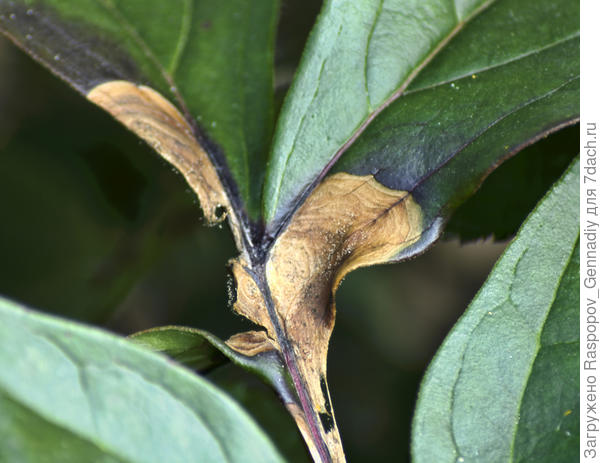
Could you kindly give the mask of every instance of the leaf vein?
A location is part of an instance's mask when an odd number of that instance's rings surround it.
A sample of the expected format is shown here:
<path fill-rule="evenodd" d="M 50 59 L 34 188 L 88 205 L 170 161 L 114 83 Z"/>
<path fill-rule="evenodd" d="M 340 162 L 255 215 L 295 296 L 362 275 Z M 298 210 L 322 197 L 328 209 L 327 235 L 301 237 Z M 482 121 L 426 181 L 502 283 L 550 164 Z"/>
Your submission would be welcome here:
<path fill-rule="evenodd" d="M 425 181 L 438 172 L 461 152 L 474 142 L 486 132 L 506 118 L 522 110 L 528 106 L 551 96 L 562 89 L 562 88 L 579 79 L 579 75 L 578 75 L 567 80 L 556 87 L 541 95 L 532 98 L 526 101 L 504 114 L 497 118 L 472 137 L 466 141 L 433 169 L 418 179 L 410 189 L 411 193 Z M 389 207 L 394 207 L 398 204 L 395 204 Z"/>
<path fill-rule="evenodd" d="M 181 108 L 189 120 L 191 120 L 190 113 L 180 92 L 172 77 L 158 59 L 156 55 L 146 42 L 112 2 L 97 0 L 93 0 L 99 5 L 112 15 L 115 20 L 120 23 L 122 27 L 148 58 L 157 69 L 171 90 Z"/>
<path fill-rule="evenodd" d="M 370 114 L 373 110 L 371 103 L 369 88 L 369 70 L 370 68 L 368 64 L 371 44 L 373 34 L 377 24 L 378 23 L 382 13 L 385 0 L 381 0 L 377 10 L 371 27 L 367 39 L 364 64 L 364 72 L 365 88 L 367 109 Z"/>
<path fill-rule="evenodd" d="M 170 65 L 168 71 L 171 76 L 174 76 L 178 68 L 184 51 L 189 41 L 189 37 L 191 26 L 191 21 L 193 10 L 192 0 L 183 0 L 183 10 L 181 20 L 180 32 Z"/>
<path fill-rule="evenodd" d="M 540 323 L 541 329 L 535 334 L 536 350 L 535 355 L 533 355 L 526 374 L 527 380 L 522 390 L 518 401 L 519 407 L 517 416 L 520 416 L 521 408 L 523 400 L 533 369 L 537 357 L 542 347 L 541 336 L 542 338 L 543 329 L 554 304 L 555 303 L 560 285 L 568 268 L 568 263 L 575 252 L 577 239 L 571 245 L 571 251 L 566 261 L 567 265 L 563 265 L 560 275 L 556 281 L 551 301 L 547 310 L 544 316 L 544 320 Z M 514 448 L 519 425 L 519 421 L 517 418 L 512 436 L 510 446 L 509 461 L 514 461 Z"/>
<path fill-rule="evenodd" d="M 37 410 L 31 406 L 25 403 L 18 397 L 5 390 L 3 390 L 0 394 L 4 395 L 9 400 L 17 404 L 21 407 L 26 409 L 33 414 L 34 414 L 53 426 L 73 435 L 82 440 L 92 445 L 105 454 L 114 458 L 123 463 L 134 463 L 133 460 L 130 460 L 106 448 L 105 446 L 101 447 L 88 436 L 79 432 L 76 430 L 71 428 L 48 417 L 44 416 Z"/>
<path fill-rule="evenodd" d="M 477 69 L 473 69 L 455 77 L 426 86 L 405 91 L 403 95 L 409 95 L 432 89 L 466 78 L 470 77 L 474 74 L 480 73 L 479 74 L 507 65 L 521 60 L 563 44 L 572 40 L 577 39 L 580 35 L 579 31 L 577 33 L 563 38 L 557 41 L 542 47 L 541 48 L 528 51 L 504 61 L 491 65 Z"/>

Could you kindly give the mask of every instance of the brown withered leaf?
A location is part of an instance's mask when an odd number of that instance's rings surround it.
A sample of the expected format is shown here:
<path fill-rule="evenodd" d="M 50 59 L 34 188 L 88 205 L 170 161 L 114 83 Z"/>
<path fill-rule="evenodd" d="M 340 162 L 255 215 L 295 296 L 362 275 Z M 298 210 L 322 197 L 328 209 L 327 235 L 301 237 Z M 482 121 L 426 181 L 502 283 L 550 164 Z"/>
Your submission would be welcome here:
<path fill-rule="evenodd" d="M 253 357 L 260 354 L 267 353 L 274 350 L 279 350 L 277 343 L 272 339 L 268 337 L 264 331 L 248 331 L 233 335 L 225 342 L 229 347 L 240 353 L 249 357 Z"/>
<path fill-rule="evenodd" d="M 288 366 L 302 405 L 311 416 L 298 412 L 292 413 L 308 442 L 315 461 L 327 460 L 344 461 L 344 456 L 330 401 L 326 380 L 326 362 L 329 339 L 333 329 L 335 314 L 334 294 L 342 278 L 350 271 L 359 267 L 386 262 L 400 251 L 418 240 L 422 232 L 420 207 L 408 193 L 389 189 L 381 185 L 371 176 L 357 176 L 339 172 L 327 178 L 311 194 L 273 245 L 263 268 L 253 268 L 242 257 L 233 263 L 233 272 L 238 284 L 238 294 L 233 309 L 264 327 L 274 346 L 279 346 Z M 321 436 L 325 442 L 311 442 L 310 436 Z"/>
<path fill-rule="evenodd" d="M 216 170 L 208 155 L 195 138 L 193 131 L 179 110 L 157 91 L 145 86 L 139 86 L 127 81 L 110 81 L 94 87 L 86 96 L 89 100 L 101 107 L 154 148 L 157 152 L 181 172 L 198 197 L 200 204 L 209 223 L 217 223 L 228 217 L 238 248 L 242 250 L 240 228 L 228 197 L 222 185 Z"/>

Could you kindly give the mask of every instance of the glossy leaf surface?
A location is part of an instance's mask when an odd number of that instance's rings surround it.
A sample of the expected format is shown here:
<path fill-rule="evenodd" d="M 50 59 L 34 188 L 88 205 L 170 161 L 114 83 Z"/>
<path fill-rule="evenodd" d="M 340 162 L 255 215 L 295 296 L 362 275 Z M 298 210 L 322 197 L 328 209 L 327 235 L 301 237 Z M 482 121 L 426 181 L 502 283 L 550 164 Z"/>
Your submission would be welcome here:
<path fill-rule="evenodd" d="M 495 461 L 574 461 L 578 455 L 579 403 L 578 389 L 579 223 L 579 162 L 575 162 L 534 211 L 503 255 L 478 295 L 446 339 L 428 370 L 422 385 L 413 426 L 413 455 L 416 462 Z"/>
<path fill-rule="evenodd" d="M 337 160 L 332 172 L 346 172 L 358 175 L 370 175 L 389 188 L 411 192 L 424 210 L 425 230 L 439 227 L 438 218 L 445 217 L 476 188 L 490 170 L 507 157 L 546 133 L 578 119 L 578 61 L 579 12 L 577 3 L 566 1 L 520 3 L 514 1 L 461 4 L 461 2 L 407 2 L 379 2 L 363 3 L 358 7 L 339 2 L 328 2 L 310 39 L 296 80 L 285 102 L 278 125 L 265 190 L 265 214 L 270 232 L 276 234 L 289 217 Z M 439 230 L 431 230 L 430 234 L 436 236 Z"/>
<path fill-rule="evenodd" d="M 272 70 L 274 31 L 277 14 L 277 2 L 268 0 L 249 2 L 233 0 L 216 4 L 194 0 L 180 0 L 171 2 L 131 0 L 126 1 L 98 0 L 46 1 L 28 0 L 1 0 L 0 5 L 0 27 L 19 45 L 84 94 L 103 82 L 123 80 L 151 87 L 176 104 L 194 130 L 201 144 L 219 167 L 222 180 L 238 207 L 245 208 L 256 219 L 266 153 L 272 125 Z"/>
<path fill-rule="evenodd" d="M 282 461 L 273 446 L 252 420 L 230 399 L 207 382 L 161 357 L 135 346 L 130 342 L 100 331 L 35 313 L 2 299 L 0 305 L 0 398 L 0 422 L 4 443 L 0 451 L 7 461 L 22 461 L 22 456 L 31 455 L 31 461 L 38 461 L 37 449 L 43 448 L 54 461 L 63 461 L 63 455 L 83 460 L 144 462 L 183 461 Z M 36 429 L 48 432 L 40 442 Z"/>

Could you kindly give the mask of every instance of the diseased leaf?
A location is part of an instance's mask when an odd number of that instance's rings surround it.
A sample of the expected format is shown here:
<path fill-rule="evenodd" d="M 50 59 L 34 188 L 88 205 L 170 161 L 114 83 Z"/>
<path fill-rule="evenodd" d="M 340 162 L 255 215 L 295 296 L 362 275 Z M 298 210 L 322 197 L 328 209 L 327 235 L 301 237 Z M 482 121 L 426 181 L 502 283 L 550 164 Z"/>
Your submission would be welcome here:
<path fill-rule="evenodd" d="M 400 260 L 422 252 L 437 239 L 450 213 L 475 190 L 488 173 L 509 156 L 547 134 L 578 119 L 578 5 L 569 1 L 534 2 L 522 8 L 517 1 L 493 2 L 357 2 L 327 1 L 308 43 L 302 61 L 279 118 L 265 183 L 264 212 L 269 246 L 265 264 L 239 260 L 234 272 L 245 299 L 239 296 L 235 309 L 263 327 L 277 341 L 297 385 L 307 421 L 314 440 L 313 458 L 325 461 L 344 459 L 326 385 L 326 351 L 335 316 L 334 290 L 346 271 L 362 266 Z"/>
<path fill-rule="evenodd" d="M 425 61 L 454 34 L 457 24 L 473 14 L 473 9 L 485 6 L 486 2 L 477 1 L 457 11 L 453 2 L 397 2 L 369 1 L 358 3 L 345 0 L 326 2 L 305 49 L 301 65 L 283 107 L 276 131 L 270 166 L 265 185 L 265 216 L 273 232 L 278 230 L 270 223 L 280 224 L 318 179 L 324 168 L 338 157 L 343 146 L 348 143 L 386 106 L 401 93 Z"/>
<path fill-rule="evenodd" d="M 430 366 L 422 384 L 413 425 L 413 456 L 416 462 L 495 461 L 575 461 L 579 450 L 578 341 L 579 271 L 579 164 L 577 160 L 536 208 L 505 252 L 481 290 L 447 338 Z"/>
<path fill-rule="evenodd" d="M 412 192 L 417 189 L 441 194 L 439 204 L 433 204 L 432 218 L 451 200 L 455 201 L 475 186 L 490 167 L 539 134 L 577 117 L 578 75 L 578 4 L 567 0 L 529 2 L 526 7 L 513 0 L 501 2 L 482 1 L 372 2 L 329 1 L 325 6 L 308 44 L 296 79 L 285 102 L 278 124 L 265 187 L 265 216 L 268 222 L 267 230 L 275 235 L 339 157 L 335 170 L 361 175 L 372 175 L 387 187 Z M 438 170 L 453 158 L 478 161 L 469 170 L 452 165 L 438 175 Z M 449 170 L 461 173 L 447 189 L 455 194 L 453 198 L 434 182 L 445 180 Z M 475 158 L 486 140 L 485 147 L 496 146 L 498 151 Z"/>
<path fill-rule="evenodd" d="M 4 443 L 0 451 L 7 461 L 21 461 L 30 455 L 30 461 L 40 461 L 36 449 L 43 449 L 50 461 L 61 461 L 70 449 L 79 452 L 68 457 L 81 456 L 81 460 L 142 462 L 187 461 L 282 461 L 271 443 L 251 419 L 230 399 L 204 380 L 154 354 L 135 346 L 130 342 L 97 330 L 34 313 L 6 300 L 0 300 L 0 410 L 0 426 Z M 40 440 L 36 430 L 53 433 L 56 441 Z"/>
<path fill-rule="evenodd" d="M 180 0 L 172 2 L 132 0 L 121 2 L 110 0 L 1 0 L 0 5 L 0 28 L 15 42 L 85 95 L 99 85 L 114 81 L 123 81 L 150 87 L 176 105 L 199 144 L 217 166 L 220 179 L 231 200 L 236 203 L 236 215 L 244 210 L 254 219 L 258 218 L 260 192 L 267 146 L 272 129 L 272 68 L 274 33 L 277 14 L 277 1 L 263 0 L 251 3 L 241 0 L 230 0 L 216 4 L 195 0 Z M 206 210 L 207 216 L 213 213 L 214 208 Z"/>
<path fill-rule="evenodd" d="M 503 160 L 549 132 L 577 120 L 579 95 L 578 70 L 578 37 L 554 48 L 531 56 L 527 70 L 516 69 L 517 65 L 512 63 L 488 76 L 483 72 L 474 79 L 470 76 L 453 85 L 447 85 L 439 92 L 423 90 L 408 95 L 375 121 L 335 168 L 361 175 L 368 166 L 362 162 L 362 158 L 372 159 L 375 177 L 385 185 L 410 191 L 423 210 L 425 234 L 417 250 L 421 250 L 439 236 L 439 228 L 445 218 L 477 188 L 484 177 Z M 412 134 L 406 133 L 415 121 L 406 116 L 415 110 L 410 101 L 424 110 L 423 120 L 439 120 L 431 126 L 427 123 Z M 479 82 L 485 81 L 490 77 L 489 87 L 507 96 L 494 99 L 494 104 L 489 103 L 488 97 L 477 99 Z M 556 70 L 541 78 L 539 86 L 533 86 L 527 76 L 531 74 L 540 75 L 539 68 L 553 69 L 552 62 Z M 459 113 L 438 118 L 434 114 L 446 112 L 446 107 Z M 445 132 L 449 138 L 445 138 L 439 131 Z M 525 82 L 515 77 L 524 76 Z M 408 255 L 397 255 L 396 260 Z"/>
<path fill-rule="evenodd" d="M 411 245 L 420 237 L 421 211 L 406 192 L 390 190 L 380 185 L 370 177 L 359 177 L 341 173 L 327 178 L 304 203 L 288 227 L 275 243 L 264 268 L 253 269 L 250 263 L 241 258 L 234 262 L 233 269 L 238 289 L 234 309 L 256 323 L 265 327 L 270 338 L 276 340 L 288 367 L 302 406 L 303 414 L 294 415 L 316 461 L 343 461 L 344 457 L 339 434 L 336 426 L 326 381 L 326 363 L 327 349 L 335 318 L 334 293 L 345 274 L 358 267 L 384 262 L 404 247 Z"/>
<path fill-rule="evenodd" d="M 105 109 L 128 128 L 154 147 L 156 151 L 179 170 L 196 193 L 209 222 L 217 222 L 225 212 L 221 209 L 231 210 L 231 206 L 217 173 L 207 154 L 198 144 L 193 135 L 193 131 L 179 111 L 157 92 L 147 86 L 141 86 L 125 81 L 112 81 L 95 86 L 87 95 L 88 99 Z M 237 233 L 236 226 L 233 233 Z"/>

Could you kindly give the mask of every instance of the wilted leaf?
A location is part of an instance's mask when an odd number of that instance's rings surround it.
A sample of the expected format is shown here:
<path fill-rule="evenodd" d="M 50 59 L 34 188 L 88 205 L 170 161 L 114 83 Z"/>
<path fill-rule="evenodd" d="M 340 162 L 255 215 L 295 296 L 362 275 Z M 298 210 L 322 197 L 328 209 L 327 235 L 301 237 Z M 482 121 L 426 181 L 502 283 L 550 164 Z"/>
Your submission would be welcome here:
<path fill-rule="evenodd" d="M 579 444 L 578 343 L 579 271 L 579 162 L 575 162 L 534 211 L 501 258 L 482 289 L 447 338 L 429 368 L 421 387 L 413 428 L 413 455 L 416 462 L 498 461 L 573 461 L 577 459 Z"/>
<path fill-rule="evenodd" d="M 66 458 L 80 457 L 80 461 L 125 461 L 131 462 L 198 461 L 281 461 L 273 446 L 256 425 L 233 401 L 204 380 L 154 354 L 149 353 L 127 341 L 97 330 L 34 313 L 6 300 L 0 300 L 0 425 L 3 441 L 0 452 L 5 461 L 39 461 L 39 449 L 52 461 L 62 462 Z M 45 433 L 40 442 L 39 430 Z"/>

